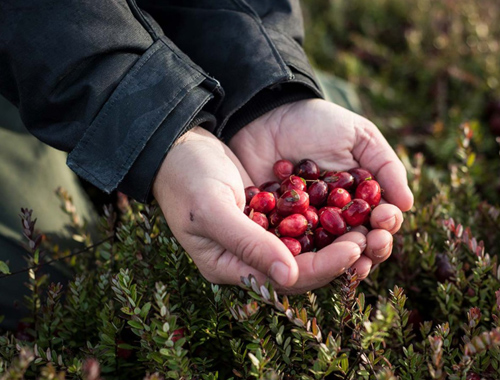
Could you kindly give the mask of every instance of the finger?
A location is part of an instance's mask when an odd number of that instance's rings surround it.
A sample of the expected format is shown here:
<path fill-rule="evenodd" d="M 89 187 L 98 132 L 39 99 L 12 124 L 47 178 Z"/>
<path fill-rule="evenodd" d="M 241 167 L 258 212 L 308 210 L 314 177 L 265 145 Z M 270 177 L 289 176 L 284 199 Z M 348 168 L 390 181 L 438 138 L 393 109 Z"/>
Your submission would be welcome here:
<path fill-rule="evenodd" d="M 390 255 L 392 251 L 393 242 L 393 238 L 391 234 L 387 231 L 382 229 L 377 229 L 369 232 L 366 237 L 367 244 L 364 253 L 364 255 L 371 259 L 374 264 L 377 264 L 386 260 Z"/>
<path fill-rule="evenodd" d="M 208 274 L 202 273 L 209 281 L 220 284 L 242 285 L 241 277 L 247 277 L 251 274 L 255 277 L 258 283 L 262 285 L 270 278 L 267 275 L 257 270 L 244 262 L 229 251 L 225 251 L 218 259 L 212 274 Z"/>
<path fill-rule="evenodd" d="M 260 272 L 266 274 L 279 284 L 283 286 L 292 286 L 298 279 L 298 266 L 293 256 L 285 245 L 275 235 L 270 233 L 247 217 L 237 206 L 223 203 L 215 203 L 208 206 L 201 217 L 203 234 L 218 243 L 245 263 Z M 214 220 L 215 215 L 223 216 Z"/>
<path fill-rule="evenodd" d="M 335 243 L 336 242 L 350 241 L 356 243 L 360 248 L 362 252 L 364 251 L 367 245 L 367 243 L 366 238 L 364 233 L 357 231 L 351 231 L 335 239 Z"/>
<path fill-rule="evenodd" d="M 366 236 L 366 235 L 369 231 L 368 230 L 365 226 L 361 225 L 359 226 L 357 226 L 351 229 L 351 232 L 357 232 L 361 233 Z"/>
<path fill-rule="evenodd" d="M 356 271 L 358 275 L 358 279 L 361 280 L 365 279 L 369 274 L 371 270 L 372 266 L 372 260 L 368 257 L 364 255 L 362 255 L 352 266 L 351 268 L 356 269 Z"/>
<path fill-rule="evenodd" d="M 393 205 L 389 204 L 380 204 L 372 210 L 370 218 L 370 223 L 373 229 L 382 229 L 386 230 L 392 234 L 395 234 L 400 228 L 404 219 L 401 210 L 397 207 Z"/>
<path fill-rule="evenodd" d="M 394 151 L 375 125 L 363 119 L 356 127 L 358 132 L 354 147 L 353 154 L 355 158 L 361 166 L 366 168 L 374 174 L 381 186 L 385 190 L 384 196 L 389 202 L 396 205 L 403 211 L 407 211 L 413 206 L 413 195 L 408 185 L 406 171 L 402 163 Z"/>
<path fill-rule="evenodd" d="M 317 252 L 309 252 L 301 254 L 295 257 L 300 272 L 300 276 L 294 286 L 285 288 L 283 287 L 279 289 L 280 293 L 297 294 L 321 287 L 327 284 L 335 278 L 344 273 L 346 269 L 352 266 L 361 255 L 361 250 L 357 243 L 349 241 L 340 241 L 331 244 Z"/>
<path fill-rule="evenodd" d="M 245 188 L 249 186 L 253 186 L 254 184 L 249 175 L 245 169 L 242 164 L 236 156 L 229 148 L 227 145 L 223 144 L 223 146 L 225 153 L 230 159 L 236 167 L 240 174 Z"/>

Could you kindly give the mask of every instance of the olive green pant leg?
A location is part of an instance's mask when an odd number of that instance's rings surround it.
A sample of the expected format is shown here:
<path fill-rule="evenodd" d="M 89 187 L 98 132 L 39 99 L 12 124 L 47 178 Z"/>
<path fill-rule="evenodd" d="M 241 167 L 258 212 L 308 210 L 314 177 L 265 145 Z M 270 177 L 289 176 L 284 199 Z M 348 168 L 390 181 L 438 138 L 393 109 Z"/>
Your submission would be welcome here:
<path fill-rule="evenodd" d="M 19 216 L 21 207 L 33 209 L 33 217 L 37 218 L 36 229 L 46 235 L 49 240 L 63 248 L 77 247 L 77 243 L 72 238 L 72 233 L 69 224 L 70 218 L 61 209 L 62 202 L 55 193 L 55 189 L 60 186 L 67 190 L 72 197 L 78 214 L 91 225 L 96 222 L 97 215 L 91 203 L 76 177 L 66 165 L 66 154 L 49 147 L 32 136 L 25 128 L 19 116 L 17 109 L 0 96 L 0 260 L 8 262 L 11 273 L 26 267 L 25 256 L 28 252 L 23 248 L 26 240 L 22 235 L 21 220 Z M 15 328 L 17 322 L 26 312 L 23 307 L 23 295 L 29 292 L 24 284 L 28 281 L 27 273 L 20 274 L 0 279 L 0 315 L 5 315 L 5 320 L 0 326 L 9 329 Z M 50 273 L 52 281 L 58 281 L 65 277 L 63 272 L 70 273 L 59 264 L 42 269 Z"/>

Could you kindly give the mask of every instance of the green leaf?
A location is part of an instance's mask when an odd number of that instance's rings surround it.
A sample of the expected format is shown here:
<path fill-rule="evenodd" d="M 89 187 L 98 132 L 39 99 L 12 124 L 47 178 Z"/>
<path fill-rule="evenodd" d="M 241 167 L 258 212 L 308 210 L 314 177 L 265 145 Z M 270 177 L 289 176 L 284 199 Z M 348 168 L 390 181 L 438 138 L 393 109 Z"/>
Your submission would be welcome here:
<path fill-rule="evenodd" d="M 9 274 L 11 273 L 9 268 L 7 264 L 3 261 L 0 261 L 0 272 L 2 272 L 4 274 Z"/>
<path fill-rule="evenodd" d="M 131 321 L 128 321 L 128 324 L 133 327 L 140 330 L 144 328 L 142 324 L 139 322 L 133 320 L 129 320 Z"/>

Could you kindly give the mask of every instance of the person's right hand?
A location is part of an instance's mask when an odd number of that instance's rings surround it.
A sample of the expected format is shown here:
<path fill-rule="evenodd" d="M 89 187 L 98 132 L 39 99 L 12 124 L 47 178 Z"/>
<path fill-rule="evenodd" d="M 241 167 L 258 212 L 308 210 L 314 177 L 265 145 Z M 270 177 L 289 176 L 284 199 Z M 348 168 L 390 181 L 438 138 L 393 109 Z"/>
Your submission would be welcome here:
<path fill-rule="evenodd" d="M 243 211 L 245 204 L 244 188 L 252 184 L 251 180 L 233 153 L 213 135 L 198 126 L 182 136 L 168 153 L 156 177 L 153 187 L 153 192 L 174 235 L 193 260 L 204 277 L 210 282 L 222 284 L 241 284 L 241 276 L 255 275 L 261 285 L 270 277 L 277 290 L 295 293 L 313 289 L 316 283 L 304 284 L 298 290 L 293 287 L 299 276 L 299 269 L 296 260 L 285 245 L 274 235 L 265 230 L 250 219 Z M 344 241 L 333 244 L 331 249 L 339 251 L 337 275 L 341 274 L 359 258 L 365 241 L 363 235 L 358 233 L 351 233 L 354 239 L 349 240 L 349 234 L 344 235 Z M 300 268 L 305 271 L 314 270 L 310 268 Z"/>

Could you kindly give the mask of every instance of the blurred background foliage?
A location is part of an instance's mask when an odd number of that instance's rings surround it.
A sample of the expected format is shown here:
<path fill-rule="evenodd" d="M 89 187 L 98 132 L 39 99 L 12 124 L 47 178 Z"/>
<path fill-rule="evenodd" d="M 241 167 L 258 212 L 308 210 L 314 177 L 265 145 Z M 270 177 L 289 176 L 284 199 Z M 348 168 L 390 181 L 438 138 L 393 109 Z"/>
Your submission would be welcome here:
<path fill-rule="evenodd" d="M 494 137 L 500 135 L 500 2 L 493 0 L 417 0 L 411 1 L 389 0 L 306 0 L 302 2 L 306 31 L 305 48 L 314 66 L 323 71 L 344 79 L 353 86 L 360 98 L 364 115 L 377 124 L 391 144 L 404 146 L 410 153 L 423 152 L 427 163 L 445 171 L 456 153 L 456 141 L 460 124 L 466 120 L 472 121 L 477 163 L 474 167 L 478 188 L 492 203 L 498 203 L 499 181 L 498 145 Z"/>

